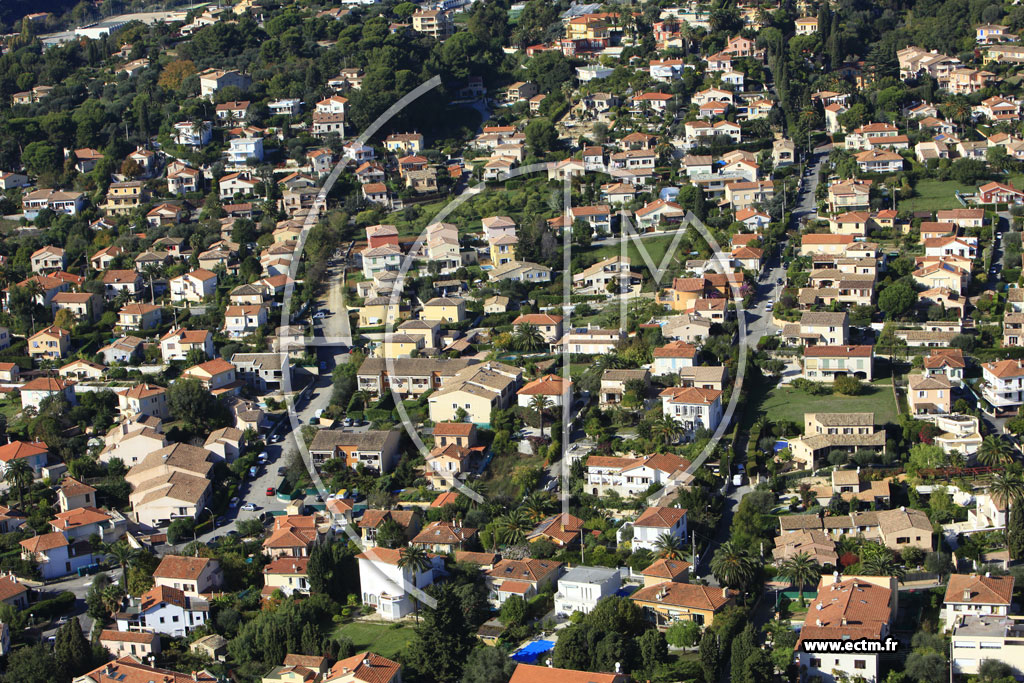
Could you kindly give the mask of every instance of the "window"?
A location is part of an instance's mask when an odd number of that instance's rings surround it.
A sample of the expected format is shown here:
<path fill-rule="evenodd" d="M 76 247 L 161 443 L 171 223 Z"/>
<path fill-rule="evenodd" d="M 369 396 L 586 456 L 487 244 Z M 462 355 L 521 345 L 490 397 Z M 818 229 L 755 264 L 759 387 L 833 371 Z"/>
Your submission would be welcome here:
<path fill-rule="evenodd" d="M 811 659 L 810 657 L 810 662 L 809 666 L 812 668 L 819 668 L 821 665 L 821 660 L 820 658 L 812 657 Z"/>
<path fill-rule="evenodd" d="M 854 660 L 854 668 L 857 669 L 861 670 L 866 669 L 866 661 L 864 660 Z"/>

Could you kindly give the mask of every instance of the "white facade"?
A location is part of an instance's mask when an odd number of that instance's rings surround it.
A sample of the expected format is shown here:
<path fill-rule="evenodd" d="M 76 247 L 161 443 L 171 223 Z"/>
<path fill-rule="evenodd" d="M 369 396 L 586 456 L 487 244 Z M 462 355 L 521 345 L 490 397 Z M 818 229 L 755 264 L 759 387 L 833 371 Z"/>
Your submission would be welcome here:
<path fill-rule="evenodd" d="M 262 138 L 254 137 L 238 137 L 229 141 L 228 158 L 229 163 L 234 164 L 244 164 L 251 159 L 262 161 L 264 157 L 263 142 Z"/>
<path fill-rule="evenodd" d="M 361 599 L 364 604 L 374 607 L 381 618 L 389 621 L 398 620 L 413 613 L 414 603 L 407 590 L 407 585 L 422 589 L 434 582 L 434 570 L 443 568 L 443 558 L 434 557 L 432 567 L 414 575 L 411 569 L 396 566 L 400 551 L 375 548 L 357 556 L 359 571 Z"/>
<path fill-rule="evenodd" d="M 554 597 L 556 614 L 568 616 L 577 611 L 585 614 L 591 612 L 601 599 L 615 594 L 621 586 L 621 576 L 617 569 L 611 568 L 582 566 L 571 569 L 558 580 L 558 590 Z"/>
<path fill-rule="evenodd" d="M 693 357 L 655 357 L 652 369 L 652 376 L 658 376 L 672 374 L 678 374 L 682 368 L 689 368 L 694 366 Z"/>

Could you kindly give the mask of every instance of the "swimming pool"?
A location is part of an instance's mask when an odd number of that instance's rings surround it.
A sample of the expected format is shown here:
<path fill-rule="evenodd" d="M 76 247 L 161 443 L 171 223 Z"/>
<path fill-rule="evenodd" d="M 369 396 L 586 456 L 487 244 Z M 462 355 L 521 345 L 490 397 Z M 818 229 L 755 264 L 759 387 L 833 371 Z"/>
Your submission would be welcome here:
<path fill-rule="evenodd" d="M 543 654 L 553 650 L 555 642 L 550 640 L 535 640 L 525 645 L 509 656 L 517 662 L 527 664 L 534 664 Z"/>

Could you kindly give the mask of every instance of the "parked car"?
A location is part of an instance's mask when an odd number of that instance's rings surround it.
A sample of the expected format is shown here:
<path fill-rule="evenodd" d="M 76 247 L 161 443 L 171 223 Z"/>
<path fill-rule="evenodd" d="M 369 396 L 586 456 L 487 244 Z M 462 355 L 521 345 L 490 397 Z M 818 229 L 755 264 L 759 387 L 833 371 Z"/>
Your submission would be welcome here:
<path fill-rule="evenodd" d="M 277 473 L 278 476 L 283 476 L 286 474 L 287 468 L 284 466 L 282 466 L 278 468 Z"/>
<path fill-rule="evenodd" d="M 274 496 L 275 494 L 275 488 L 273 487 L 267 487 L 266 491 L 266 495 L 269 496 Z"/>
<path fill-rule="evenodd" d="M 253 512 L 258 510 L 260 507 L 255 504 L 250 502 L 245 504 L 241 507 L 241 511 Z"/>
<path fill-rule="evenodd" d="M 236 496 L 237 497 L 232 497 L 229 502 L 229 507 L 233 509 L 237 508 L 240 502 L 240 499 Z"/>

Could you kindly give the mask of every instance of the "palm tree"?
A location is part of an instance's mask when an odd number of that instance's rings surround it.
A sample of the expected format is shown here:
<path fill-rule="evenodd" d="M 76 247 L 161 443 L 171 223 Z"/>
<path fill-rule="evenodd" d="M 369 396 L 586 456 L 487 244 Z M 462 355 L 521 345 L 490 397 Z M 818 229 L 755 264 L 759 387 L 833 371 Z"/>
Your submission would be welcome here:
<path fill-rule="evenodd" d="M 666 415 L 657 420 L 652 424 L 651 429 L 652 436 L 660 440 L 666 445 L 673 443 L 681 431 L 680 425 L 674 418 Z"/>
<path fill-rule="evenodd" d="M 878 543 L 867 543 L 861 548 L 860 563 L 860 572 L 865 575 L 882 576 L 893 576 L 901 579 L 905 573 L 903 566 L 897 563 L 891 550 Z"/>
<path fill-rule="evenodd" d="M 655 547 L 658 557 L 670 560 L 683 560 L 683 548 L 681 540 L 676 536 L 670 533 L 666 532 L 659 535 L 655 542 Z"/>
<path fill-rule="evenodd" d="M 520 323 L 515 329 L 513 340 L 515 348 L 520 351 L 534 351 L 543 347 L 544 339 L 542 334 L 536 326 L 528 323 Z"/>
<path fill-rule="evenodd" d="M 1019 476 L 1000 473 L 994 475 L 989 485 L 989 493 L 997 504 L 1008 508 L 1017 503 L 1024 495 L 1024 483 Z"/>
<path fill-rule="evenodd" d="M 1013 460 L 1013 455 L 1012 450 L 1008 442 L 996 435 L 989 435 L 984 438 L 982 443 L 979 448 L 977 455 L 978 461 L 985 465 L 994 467 L 1010 464 Z"/>
<path fill-rule="evenodd" d="M 402 570 L 407 569 L 411 570 L 412 576 L 412 584 L 416 588 L 416 580 L 418 575 L 431 567 L 431 560 L 425 548 L 421 546 L 408 546 L 401 549 L 397 565 Z M 418 622 L 418 609 L 419 601 L 413 593 L 414 609 L 417 624 Z"/>
<path fill-rule="evenodd" d="M 757 569 L 757 564 L 746 549 L 741 548 L 731 541 L 722 544 L 715 553 L 711 561 L 711 570 L 720 583 L 731 587 L 740 588 L 749 583 L 755 576 Z"/>
<path fill-rule="evenodd" d="M 530 409 L 534 411 L 538 416 L 540 424 L 540 435 L 542 439 L 544 436 L 544 417 L 545 411 L 552 407 L 553 403 L 546 395 L 538 394 L 532 397 L 529 403 Z"/>
<path fill-rule="evenodd" d="M 24 499 L 25 489 L 29 487 L 33 479 L 33 470 L 25 459 L 16 459 L 9 462 L 3 475 L 4 481 L 16 488 L 18 494 L 20 511 L 25 511 L 25 504 Z"/>
<path fill-rule="evenodd" d="M 121 569 L 121 585 L 126 587 L 126 573 L 128 567 L 134 565 L 138 561 L 140 554 L 139 550 L 128 545 L 129 544 L 123 540 L 113 544 L 107 545 L 105 549 L 106 558 L 118 564 Z"/>
<path fill-rule="evenodd" d="M 550 497 L 538 491 L 535 491 L 529 495 L 519 507 L 527 517 L 531 523 L 536 524 L 543 520 L 547 515 L 550 508 L 551 501 Z"/>
<path fill-rule="evenodd" d="M 526 535 L 533 527 L 526 515 L 521 509 L 516 509 L 496 519 L 497 529 L 501 542 L 508 545 L 519 545 L 525 542 Z"/>
<path fill-rule="evenodd" d="M 798 587 L 800 605 L 804 606 L 804 587 L 808 584 L 813 584 L 820 575 L 821 566 L 805 552 L 801 552 L 783 561 L 779 567 L 779 576 L 780 576 Z"/>
<path fill-rule="evenodd" d="M 105 587 L 101 594 L 101 600 L 105 610 L 112 616 L 116 615 L 120 611 L 123 599 L 125 594 L 123 588 L 119 585 L 112 584 Z"/>

